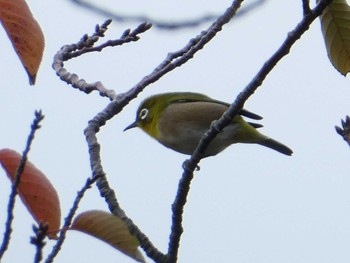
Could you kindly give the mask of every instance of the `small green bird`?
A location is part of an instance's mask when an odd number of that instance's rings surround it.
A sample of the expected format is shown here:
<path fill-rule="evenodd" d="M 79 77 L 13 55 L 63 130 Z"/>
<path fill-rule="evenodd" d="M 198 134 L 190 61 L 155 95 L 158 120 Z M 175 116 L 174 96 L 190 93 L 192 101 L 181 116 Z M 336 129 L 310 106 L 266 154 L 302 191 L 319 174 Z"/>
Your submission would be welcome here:
<path fill-rule="evenodd" d="M 210 127 L 212 123 L 220 118 L 225 111 L 227 111 L 230 104 L 214 99 L 202 94 L 186 92 L 175 92 L 155 95 L 144 100 L 138 108 L 135 122 L 126 127 L 123 131 L 136 127 L 140 128 L 149 135 L 165 146 L 181 153 L 191 155 L 198 144 L 202 136 Z M 257 120 L 263 119 L 260 116 L 246 110 L 242 109 L 240 115 L 236 115 L 230 124 L 223 129 L 210 143 L 203 157 L 213 156 L 222 151 L 230 145 L 236 143 L 256 143 L 268 147 L 286 155 L 292 155 L 293 151 L 289 148 L 281 143 L 264 135 L 257 131 L 262 125 L 245 121 L 242 116 Z"/>

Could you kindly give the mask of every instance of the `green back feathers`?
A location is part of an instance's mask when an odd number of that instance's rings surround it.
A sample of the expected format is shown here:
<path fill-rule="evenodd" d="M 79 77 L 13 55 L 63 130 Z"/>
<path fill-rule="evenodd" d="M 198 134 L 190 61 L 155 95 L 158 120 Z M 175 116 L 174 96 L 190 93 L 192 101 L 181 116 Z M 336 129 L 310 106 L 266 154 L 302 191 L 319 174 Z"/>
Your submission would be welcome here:
<path fill-rule="evenodd" d="M 207 102 L 217 103 L 228 107 L 231 105 L 225 102 L 213 99 L 203 94 L 198 93 L 186 92 L 174 92 L 172 93 L 166 93 L 154 95 L 147 98 L 142 102 L 137 111 L 137 119 L 141 111 L 141 110 L 145 108 L 151 111 L 150 115 L 154 115 L 152 113 L 160 113 L 169 105 L 173 103 L 179 103 L 194 102 L 198 101 Z M 246 110 L 242 109 L 239 114 L 252 119 L 258 120 L 262 120 L 262 117 L 256 114 Z"/>
<path fill-rule="evenodd" d="M 174 103 L 202 102 L 208 102 L 220 104 L 228 107 L 231 105 L 225 102 L 213 99 L 203 94 L 191 92 L 168 92 L 170 93 L 165 93 L 154 95 L 144 100 L 139 107 L 137 111 L 137 122 L 138 126 L 146 132 L 155 137 L 158 133 L 157 128 L 157 121 L 165 108 Z M 243 109 L 242 108 L 240 114 L 249 118 L 259 120 L 263 118 L 256 114 Z M 262 125 L 253 123 L 248 123 L 257 128 L 262 127 Z M 145 113 L 148 116 L 144 116 Z"/>
<path fill-rule="evenodd" d="M 171 93 L 165 93 L 152 96 L 145 100 L 143 103 L 147 103 L 152 101 L 154 103 L 157 101 L 162 104 L 160 107 L 161 110 L 163 110 L 169 105 L 173 103 L 199 102 L 208 102 L 220 104 L 225 106 L 230 107 L 230 104 L 222 101 L 213 99 L 203 94 L 198 93 L 186 92 L 175 92 Z M 259 120 L 263 119 L 262 118 L 262 117 L 256 114 L 244 109 L 240 109 L 242 110 L 238 113 L 241 115 L 252 119 Z M 261 128 L 263 126 L 257 125 Z M 139 111 L 142 106 L 142 104 L 139 109 Z"/>
<path fill-rule="evenodd" d="M 186 92 L 175 92 L 171 93 L 166 93 L 154 95 L 144 100 L 139 107 L 137 111 L 137 125 L 147 133 L 153 137 L 157 138 L 159 134 L 158 123 L 161 115 L 165 108 L 174 103 L 204 102 L 217 103 L 229 107 L 230 105 L 228 103 L 213 99 L 203 94 L 198 93 Z M 254 119 L 260 120 L 263 117 L 243 109 L 240 112 L 241 115 Z M 262 127 L 262 125 L 253 123 L 248 123 L 256 128 Z M 239 117 L 234 118 L 238 121 Z"/>

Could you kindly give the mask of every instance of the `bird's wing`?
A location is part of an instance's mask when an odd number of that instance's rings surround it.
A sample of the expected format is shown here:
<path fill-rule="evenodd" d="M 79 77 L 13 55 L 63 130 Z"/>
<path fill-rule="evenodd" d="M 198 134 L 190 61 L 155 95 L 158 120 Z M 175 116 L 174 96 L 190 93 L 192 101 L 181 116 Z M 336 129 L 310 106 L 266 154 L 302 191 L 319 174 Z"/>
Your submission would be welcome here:
<path fill-rule="evenodd" d="M 179 127 L 189 127 L 191 126 L 194 130 L 205 131 L 209 128 L 213 121 L 218 120 L 227 109 L 227 106 L 209 101 L 184 101 L 182 100 L 178 103 L 173 103 L 168 106 L 162 113 L 160 126 L 164 129 L 166 129 L 169 127 L 174 127 L 171 129 L 175 129 Z M 177 124 L 179 125 L 171 125 L 171 123 Z"/>
<path fill-rule="evenodd" d="M 201 94 L 185 93 L 186 96 L 183 96 L 186 98 L 178 98 L 180 97 L 174 98 L 174 100 L 170 102 L 173 103 L 179 103 L 198 102 L 206 102 L 215 103 L 227 106 L 228 107 L 230 107 L 230 104 L 225 102 L 213 99 L 205 95 Z M 259 115 L 249 111 L 245 109 L 241 109 L 239 113 L 241 115 L 248 118 L 256 120 L 260 120 L 264 118 L 263 117 Z"/>

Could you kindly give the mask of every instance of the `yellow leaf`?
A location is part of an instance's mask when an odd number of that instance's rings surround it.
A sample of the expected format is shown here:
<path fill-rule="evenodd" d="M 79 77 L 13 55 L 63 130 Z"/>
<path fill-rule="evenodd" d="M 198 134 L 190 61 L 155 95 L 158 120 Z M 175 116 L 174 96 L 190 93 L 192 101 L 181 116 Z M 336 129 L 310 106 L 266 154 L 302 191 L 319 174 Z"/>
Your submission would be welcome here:
<path fill-rule="evenodd" d="M 39 25 L 33 16 L 25 0 L 0 0 L 0 21 L 4 27 L 11 41 L 13 46 L 23 65 L 29 77 L 30 84 L 34 85 L 38 69 L 41 62 L 44 48 L 44 36 Z"/>
<path fill-rule="evenodd" d="M 350 70 L 350 8 L 345 0 L 333 0 L 333 2 L 326 8 L 321 16 L 320 16 L 322 31 L 324 37 L 327 50 L 328 56 L 330 60 L 333 65 L 341 74 L 346 75 Z"/>
<path fill-rule="evenodd" d="M 88 234 L 101 240 L 105 242 L 127 255 L 131 257 L 139 262 L 145 262 L 145 260 L 141 253 L 138 249 L 139 244 L 137 239 L 135 236 L 131 235 L 125 223 L 118 217 L 114 215 L 104 211 L 95 210 L 91 210 L 80 214 L 75 218 L 72 224 L 71 229 L 80 231 L 84 233 Z"/>

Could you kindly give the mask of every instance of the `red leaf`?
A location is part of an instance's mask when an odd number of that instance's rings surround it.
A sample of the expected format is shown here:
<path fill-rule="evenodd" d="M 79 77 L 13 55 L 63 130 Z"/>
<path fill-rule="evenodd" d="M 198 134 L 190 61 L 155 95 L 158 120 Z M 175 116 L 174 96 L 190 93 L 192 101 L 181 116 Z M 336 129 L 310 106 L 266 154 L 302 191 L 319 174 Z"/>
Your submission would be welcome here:
<path fill-rule="evenodd" d="M 80 231 L 95 237 L 103 241 L 139 262 L 145 262 L 145 260 L 141 253 L 138 249 L 139 245 L 137 238 L 133 235 L 131 235 L 125 223 L 118 217 L 110 213 L 103 211 L 95 210 L 91 210 L 80 214 L 75 218 L 72 224 L 71 229 Z"/>
<path fill-rule="evenodd" d="M 44 48 L 44 36 L 38 23 L 34 18 L 25 0 L 0 0 L 0 20 L 4 27 L 10 39 L 15 50 L 28 74 L 31 85 L 34 85 L 38 69 L 41 62 Z"/>
<path fill-rule="evenodd" d="M 60 227 L 60 215 L 61 217 L 59 199 L 56 190 L 44 174 L 31 163 L 27 160 L 18 188 L 18 194 L 34 219 L 39 223 L 49 224 L 47 236 L 51 239 L 57 239 L 57 232 Z M 9 149 L 0 150 L 0 162 L 10 180 L 13 182 L 15 178 L 16 173 L 21 157 L 21 155 L 13 150 Z"/>

